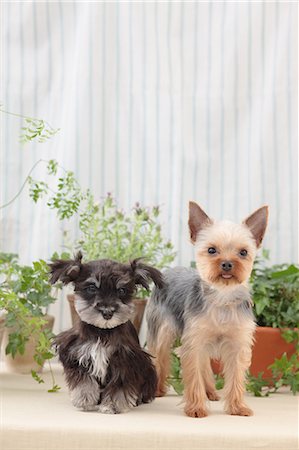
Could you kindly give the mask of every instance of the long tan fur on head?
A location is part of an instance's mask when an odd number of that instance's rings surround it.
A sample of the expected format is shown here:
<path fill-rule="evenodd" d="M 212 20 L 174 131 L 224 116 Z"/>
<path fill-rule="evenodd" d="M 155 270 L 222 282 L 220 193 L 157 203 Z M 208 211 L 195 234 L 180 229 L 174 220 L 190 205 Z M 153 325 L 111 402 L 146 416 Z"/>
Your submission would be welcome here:
<path fill-rule="evenodd" d="M 258 247 L 260 246 L 266 230 L 268 215 L 268 207 L 265 206 L 257 210 L 240 224 L 227 221 L 214 222 L 195 202 L 189 202 L 189 225 L 191 241 L 196 246 L 196 258 L 197 266 L 200 276 L 206 281 L 213 284 L 218 284 L 222 286 L 231 286 L 239 284 L 246 283 L 250 276 Z M 233 267 L 229 273 L 233 276 L 229 279 L 223 278 L 223 272 L 221 265 L 224 261 L 229 261 Z M 216 250 L 214 254 L 209 253 L 210 247 Z"/>

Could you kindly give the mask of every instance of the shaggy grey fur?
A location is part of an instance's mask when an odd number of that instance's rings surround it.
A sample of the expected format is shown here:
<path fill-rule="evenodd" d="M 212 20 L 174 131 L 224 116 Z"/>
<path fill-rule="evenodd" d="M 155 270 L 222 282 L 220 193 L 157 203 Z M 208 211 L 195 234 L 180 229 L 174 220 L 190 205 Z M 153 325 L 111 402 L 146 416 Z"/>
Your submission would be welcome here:
<path fill-rule="evenodd" d="M 188 319 L 204 313 L 216 296 L 216 291 L 200 278 L 197 270 L 180 267 L 175 267 L 164 272 L 164 286 L 161 288 L 155 287 L 152 292 L 152 296 L 147 309 L 148 335 L 148 339 L 153 342 L 161 326 L 166 322 L 177 336 L 181 336 L 187 323 Z M 253 318 L 253 315 L 251 307 L 252 303 L 248 289 L 243 286 L 239 286 L 233 291 L 228 303 L 232 303 L 245 314 Z M 227 299 L 225 303 L 216 305 L 225 311 L 227 304 Z"/>

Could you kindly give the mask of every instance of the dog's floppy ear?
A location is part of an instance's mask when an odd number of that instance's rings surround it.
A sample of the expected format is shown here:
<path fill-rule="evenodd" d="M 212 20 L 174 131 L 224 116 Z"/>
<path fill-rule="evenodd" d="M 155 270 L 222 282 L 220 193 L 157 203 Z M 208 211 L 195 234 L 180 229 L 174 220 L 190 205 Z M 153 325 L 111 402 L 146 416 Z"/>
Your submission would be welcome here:
<path fill-rule="evenodd" d="M 53 284 L 60 280 L 63 284 L 67 284 L 74 281 L 78 276 L 80 272 L 82 264 L 81 263 L 82 257 L 82 253 L 79 251 L 73 260 L 56 260 L 49 264 L 50 271 L 48 272 L 51 274 L 50 279 L 50 283 Z"/>
<path fill-rule="evenodd" d="M 263 206 L 255 211 L 255 212 L 245 219 L 243 222 L 250 230 L 255 240 L 257 248 L 259 248 L 262 242 L 266 229 L 268 221 L 268 206 Z"/>
<path fill-rule="evenodd" d="M 190 200 L 189 205 L 189 219 L 188 223 L 189 227 L 191 241 L 194 245 L 195 244 L 198 233 L 205 227 L 212 224 L 213 222 L 205 212 L 200 208 L 198 204 Z"/>
<path fill-rule="evenodd" d="M 135 283 L 141 285 L 148 290 L 150 281 L 153 281 L 155 285 L 161 288 L 163 287 L 163 277 L 161 272 L 155 268 L 147 265 L 141 262 L 142 258 L 136 258 L 131 263 L 131 267 L 134 273 L 135 279 Z"/>

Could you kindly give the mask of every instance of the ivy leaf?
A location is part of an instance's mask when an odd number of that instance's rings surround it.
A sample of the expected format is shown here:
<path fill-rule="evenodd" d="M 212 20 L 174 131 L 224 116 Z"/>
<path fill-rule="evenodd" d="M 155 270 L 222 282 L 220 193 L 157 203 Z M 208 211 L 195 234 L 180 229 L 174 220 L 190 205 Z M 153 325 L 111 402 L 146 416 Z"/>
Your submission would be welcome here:
<path fill-rule="evenodd" d="M 51 389 L 48 390 L 49 393 L 53 393 L 57 392 L 62 388 L 56 384 L 54 384 Z"/>
<path fill-rule="evenodd" d="M 299 268 L 298 268 L 294 265 L 292 264 L 284 270 L 280 271 L 273 272 L 271 275 L 271 277 L 275 279 L 278 278 L 282 278 L 287 277 L 291 275 L 298 275 L 299 273 Z"/>
<path fill-rule="evenodd" d="M 32 370 L 31 369 L 31 374 L 35 381 L 37 381 L 39 384 L 44 383 L 44 380 L 38 375 L 36 371 Z"/>

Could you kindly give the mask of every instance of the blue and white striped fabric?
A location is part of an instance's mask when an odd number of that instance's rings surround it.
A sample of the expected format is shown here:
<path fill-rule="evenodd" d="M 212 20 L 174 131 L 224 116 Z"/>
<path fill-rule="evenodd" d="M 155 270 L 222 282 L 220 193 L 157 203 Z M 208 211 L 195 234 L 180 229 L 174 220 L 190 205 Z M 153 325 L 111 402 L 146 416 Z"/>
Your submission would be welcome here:
<path fill-rule="evenodd" d="M 1 101 L 5 110 L 45 119 L 53 126 L 62 128 L 60 133 L 47 143 L 22 146 L 17 142 L 22 120 L 2 114 L 1 203 L 6 203 L 16 194 L 34 163 L 39 159 L 56 158 L 65 168 L 74 170 L 83 186 L 90 187 L 99 198 L 109 191 L 115 195 L 121 207 L 130 208 L 137 201 L 145 205 L 161 204 L 163 211 L 164 234 L 172 239 L 178 252 L 177 262 L 187 265 L 194 258 L 187 230 L 187 206 L 190 199 L 198 201 L 212 217 L 240 220 L 264 203 L 270 204 L 270 221 L 265 246 L 270 249 L 273 262 L 293 261 L 297 259 L 297 16 L 297 2 L 6 2 L 2 4 L 2 54 Z M 39 257 L 48 258 L 54 250 L 61 250 L 63 229 L 69 224 L 62 225 L 44 205 L 33 205 L 25 191 L 13 204 L 1 212 L 1 250 L 19 253 L 23 262 Z M 44 177 L 44 168 L 37 167 L 35 176 Z"/>

